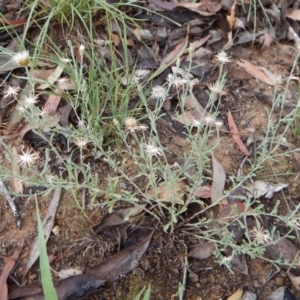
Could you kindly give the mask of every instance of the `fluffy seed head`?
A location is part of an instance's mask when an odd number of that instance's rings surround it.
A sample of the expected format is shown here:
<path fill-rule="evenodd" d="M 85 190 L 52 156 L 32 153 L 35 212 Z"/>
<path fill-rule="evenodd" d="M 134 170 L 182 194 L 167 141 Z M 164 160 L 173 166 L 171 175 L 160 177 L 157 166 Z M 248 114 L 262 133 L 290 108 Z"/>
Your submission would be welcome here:
<path fill-rule="evenodd" d="M 25 50 L 27 51 L 24 51 L 17 53 L 13 56 L 13 61 L 16 63 L 21 67 L 27 67 L 29 64 L 30 59 L 29 56 L 29 51 Z"/>
<path fill-rule="evenodd" d="M 148 144 L 147 146 L 147 144 L 144 146 L 145 150 L 145 151 L 150 157 L 154 156 L 158 157 L 156 156 L 162 156 L 162 149 L 158 148 L 157 146 L 152 144 Z"/>
<path fill-rule="evenodd" d="M 215 123 L 215 118 L 212 116 L 207 116 L 204 118 L 204 122 L 205 121 L 207 125 L 210 125 Z"/>
<path fill-rule="evenodd" d="M 88 140 L 86 138 L 82 137 L 79 137 L 74 139 L 74 143 L 80 148 L 83 148 L 88 144 Z"/>
<path fill-rule="evenodd" d="M 152 88 L 151 94 L 151 98 L 162 101 L 166 100 L 166 99 L 168 95 L 167 89 L 161 86 L 156 86 Z"/>
<path fill-rule="evenodd" d="M 147 125 L 141 124 L 133 117 L 127 117 L 125 120 L 124 124 L 125 126 L 125 130 L 130 131 L 132 133 L 136 131 L 143 131 L 147 129 L 148 127 Z"/>
<path fill-rule="evenodd" d="M 224 89 L 224 84 L 222 84 L 217 82 L 212 84 L 210 82 L 207 86 L 211 92 L 213 92 L 222 96 L 227 95 L 228 91 L 227 89 Z"/>
<path fill-rule="evenodd" d="M 271 237 L 269 235 L 268 231 L 261 228 L 254 227 L 249 233 L 250 235 L 257 243 L 262 244 L 268 243 L 271 239 Z"/>
<path fill-rule="evenodd" d="M 231 59 L 225 51 L 222 51 L 218 53 L 215 57 L 216 60 L 223 64 L 230 62 L 231 62 Z"/>

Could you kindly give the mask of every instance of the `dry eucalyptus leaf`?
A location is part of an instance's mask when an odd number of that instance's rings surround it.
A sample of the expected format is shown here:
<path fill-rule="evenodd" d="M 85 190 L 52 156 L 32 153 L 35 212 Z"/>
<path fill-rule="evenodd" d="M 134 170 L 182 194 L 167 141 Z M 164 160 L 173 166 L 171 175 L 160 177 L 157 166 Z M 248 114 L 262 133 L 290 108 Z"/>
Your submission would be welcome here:
<path fill-rule="evenodd" d="M 184 201 L 182 200 L 183 194 L 187 189 L 187 187 L 186 183 L 182 180 L 181 181 L 173 182 L 167 182 L 160 186 L 156 188 L 152 189 L 147 192 L 147 196 L 154 199 L 154 200 L 158 200 L 164 202 L 170 202 L 178 204 L 184 204 Z"/>
<path fill-rule="evenodd" d="M 212 255 L 216 248 L 215 244 L 212 242 L 203 242 L 205 243 L 201 244 L 195 246 L 191 249 L 187 255 L 187 256 L 199 259 L 204 259 L 208 258 Z"/>
<path fill-rule="evenodd" d="M 294 9 L 286 13 L 286 17 L 291 19 L 293 20 L 300 21 L 300 10 L 298 9 Z"/>
<path fill-rule="evenodd" d="M 235 293 L 228 297 L 227 300 L 241 300 L 243 295 L 243 289 L 238 289 Z"/>
<path fill-rule="evenodd" d="M 240 59 L 240 61 L 236 61 L 237 64 L 242 67 L 251 75 L 255 78 L 269 85 L 274 85 L 278 84 L 280 80 L 280 76 L 278 75 L 276 75 L 266 69 L 262 67 L 257 66 L 244 59 Z"/>
<path fill-rule="evenodd" d="M 287 273 L 289 278 L 296 290 L 300 291 L 300 276 L 296 276 L 289 272 Z"/>

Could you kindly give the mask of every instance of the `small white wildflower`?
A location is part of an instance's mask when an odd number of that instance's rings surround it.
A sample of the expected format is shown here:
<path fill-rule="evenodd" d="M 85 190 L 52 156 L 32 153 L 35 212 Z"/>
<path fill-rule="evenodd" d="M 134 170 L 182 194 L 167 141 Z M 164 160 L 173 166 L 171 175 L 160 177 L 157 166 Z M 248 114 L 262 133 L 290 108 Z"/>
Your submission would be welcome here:
<path fill-rule="evenodd" d="M 191 121 L 191 126 L 194 127 L 200 127 L 202 125 L 201 121 L 194 119 Z"/>
<path fill-rule="evenodd" d="M 120 127 L 120 124 L 118 120 L 114 118 L 113 117 L 113 122 L 116 127 Z"/>
<path fill-rule="evenodd" d="M 37 101 L 37 96 L 31 95 L 27 96 L 24 96 L 23 99 L 25 107 L 33 106 Z"/>
<path fill-rule="evenodd" d="M 216 82 L 212 84 L 210 82 L 207 86 L 211 92 L 218 94 L 222 96 L 226 95 L 228 94 L 228 90 L 226 89 L 224 89 L 224 84 L 217 82 Z"/>
<path fill-rule="evenodd" d="M 226 265 L 230 264 L 233 258 L 233 255 L 229 255 L 231 256 L 226 257 L 228 256 L 223 256 L 223 257 L 219 262 L 220 265 Z"/>
<path fill-rule="evenodd" d="M 177 76 L 172 76 L 170 73 L 167 78 L 168 82 L 169 82 L 169 86 L 173 86 L 177 89 L 178 89 L 185 86 L 186 84 L 187 86 L 188 81 L 185 79 L 181 78 Z"/>
<path fill-rule="evenodd" d="M 27 51 L 24 51 L 17 53 L 13 56 L 13 61 L 21 67 L 27 67 L 29 64 L 30 59 L 29 56 L 29 51 L 25 50 Z"/>
<path fill-rule="evenodd" d="M 16 106 L 16 111 L 17 109 L 20 113 L 24 113 L 26 110 L 24 106 L 19 104 Z"/>
<path fill-rule="evenodd" d="M 72 60 L 68 58 L 61 58 L 60 60 L 64 63 L 70 63 Z"/>
<path fill-rule="evenodd" d="M 291 219 L 288 223 L 290 227 L 295 228 L 298 230 L 300 230 L 300 218 L 298 217 Z"/>
<path fill-rule="evenodd" d="M 169 167 L 172 169 L 180 169 L 180 164 L 177 162 L 174 163 L 174 164 Z"/>
<path fill-rule="evenodd" d="M 4 94 L 4 98 L 10 97 L 13 96 L 13 97 L 17 96 L 20 89 L 20 87 L 16 87 L 10 86 L 5 90 Z"/>
<path fill-rule="evenodd" d="M 138 130 L 143 131 L 147 130 L 148 128 L 149 127 L 145 124 L 141 124 L 138 126 Z"/>
<path fill-rule="evenodd" d="M 150 157 L 154 156 L 158 157 L 156 156 L 162 156 L 162 150 L 155 145 L 151 144 L 149 144 L 144 146 L 145 150 L 145 151 Z"/>
<path fill-rule="evenodd" d="M 22 155 L 18 155 L 18 161 L 19 161 L 21 166 L 28 166 L 34 163 L 34 162 L 38 157 L 38 153 L 34 152 L 32 152 L 32 150 L 28 148 L 26 152 L 22 151 Z"/>
<path fill-rule="evenodd" d="M 166 99 L 168 95 L 167 89 L 161 86 L 156 86 L 152 88 L 151 94 L 151 98 L 163 101 L 166 100 Z"/>
<path fill-rule="evenodd" d="M 283 76 L 279 75 L 275 77 L 275 85 L 281 85 L 283 82 L 282 77 Z"/>
<path fill-rule="evenodd" d="M 57 176 L 55 176 L 51 174 L 50 175 L 46 175 L 46 179 L 48 183 L 53 183 L 56 177 Z"/>
<path fill-rule="evenodd" d="M 81 44 L 79 48 L 79 52 L 82 57 L 85 49 L 85 46 Z"/>
<path fill-rule="evenodd" d="M 84 127 L 86 123 L 84 120 L 79 120 L 78 123 L 78 127 Z"/>
<path fill-rule="evenodd" d="M 268 231 L 261 228 L 254 227 L 249 233 L 254 240 L 255 241 L 260 244 L 268 243 L 271 239 L 271 237 L 269 235 Z"/>
<path fill-rule="evenodd" d="M 125 123 L 125 130 L 127 130 L 131 132 L 134 132 L 135 131 L 138 124 L 138 121 L 133 117 L 127 117 L 125 120 L 124 125 Z"/>
<path fill-rule="evenodd" d="M 215 121 L 215 123 L 213 123 L 217 126 L 215 127 L 222 127 L 223 126 L 223 122 L 221 121 Z"/>
<path fill-rule="evenodd" d="M 125 130 L 130 131 L 132 133 L 136 131 L 142 131 L 148 129 L 148 126 L 144 124 L 140 124 L 134 117 L 127 117 L 125 120 L 124 125 L 125 123 Z"/>
<path fill-rule="evenodd" d="M 59 78 L 56 82 L 58 85 L 62 85 L 68 82 L 69 80 L 69 78 L 65 77 L 61 77 L 63 78 Z"/>
<path fill-rule="evenodd" d="M 80 148 L 83 148 L 88 144 L 88 140 L 86 138 L 82 137 L 79 137 L 74 139 L 74 143 Z"/>
<path fill-rule="evenodd" d="M 225 51 L 222 51 L 218 53 L 215 57 L 216 60 L 223 64 L 231 62 L 231 59 Z"/>
<path fill-rule="evenodd" d="M 213 116 L 206 116 L 204 119 L 205 123 L 208 125 L 214 124 L 216 120 L 215 119 Z"/>

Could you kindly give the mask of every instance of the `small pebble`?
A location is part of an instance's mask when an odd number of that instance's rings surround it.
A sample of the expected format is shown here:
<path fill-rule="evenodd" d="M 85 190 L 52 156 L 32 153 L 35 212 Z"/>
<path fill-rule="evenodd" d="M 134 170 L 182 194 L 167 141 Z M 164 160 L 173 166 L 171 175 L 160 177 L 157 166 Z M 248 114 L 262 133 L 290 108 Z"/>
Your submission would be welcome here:
<path fill-rule="evenodd" d="M 276 285 L 281 286 L 285 285 L 284 284 L 284 278 L 280 276 L 278 277 L 276 277 L 275 281 Z"/>

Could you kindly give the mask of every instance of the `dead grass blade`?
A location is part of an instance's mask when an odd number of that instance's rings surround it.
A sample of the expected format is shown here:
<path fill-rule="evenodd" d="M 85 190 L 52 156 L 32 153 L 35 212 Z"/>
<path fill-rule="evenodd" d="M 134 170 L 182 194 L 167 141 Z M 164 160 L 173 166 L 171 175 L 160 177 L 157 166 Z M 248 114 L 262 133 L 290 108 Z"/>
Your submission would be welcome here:
<path fill-rule="evenodd" d="M 168 55 L 163 58 L 159 67 L 150 77 L 149 80 L 151 80 L 156 77 L 160 74 L 167 68 L 177 61 L 184 53 L 186 49 L 188 44 L 189 30 L 189 25 L 187 25 L 187 34 L 185 38 L 176 46 L 174 50 L 169 53 Z"/>
<path fill-rule="evenodd" d="M 214 156 L 212 156 L 213 174 L 211 192 L 211 199 L 212 203 L 217 203 L 222 197 L 223 192 L 225 185 L 226 175 L 225 171 L 223 167 L 217 160 Z"/>
<path fill-rule="evenodd" d="M 12 150 L 12 161 L 11 159 L 13 172 L 14 177 L 12 179 L 12 188 L 16 193 L 21 194 L 23 193 L 23 185 L 22 180 L 21 180 L 17 178 L 18 174 L 20 174 L 20 165 L 18 162 L 18 152 L 16 148 L 16 146 L 13 146 L 11 150 Z"/>
<path fill-rule="evenodd" d="M 44 90 L 50 87 L 50 85 L 52 85 L 58 80 L 61 75 L 63 71 L 63 68 L 61 66 L 57 66 L 53 73 L 46 79 L 47 82 L 37 87 L 38 90 Z"/>
<path fill-rule="evenodd" d="M 228 110 L 228 123 L 230 131 L 234 140 L 240 149 L 245 155 L 249 156 L 251 155 L 247 148 L 242 141 L 240 137 L 240 134 L 234 120 L 230 110 Z"/>
<path fill-rule="evenodd" d="M 8 294 L 7 279 L 9 275 L 9 274 L 14 266 L 16 261 L 17 260 L 22 249 L 24 245 L 24 240 L 22 240 L 17 250 L 14 251 L 13 255 L 9 258 L 8 259 L 4 267 L 0 276 L 0 298 L 1 300 L 5 300 L 8 299 Z"/>

